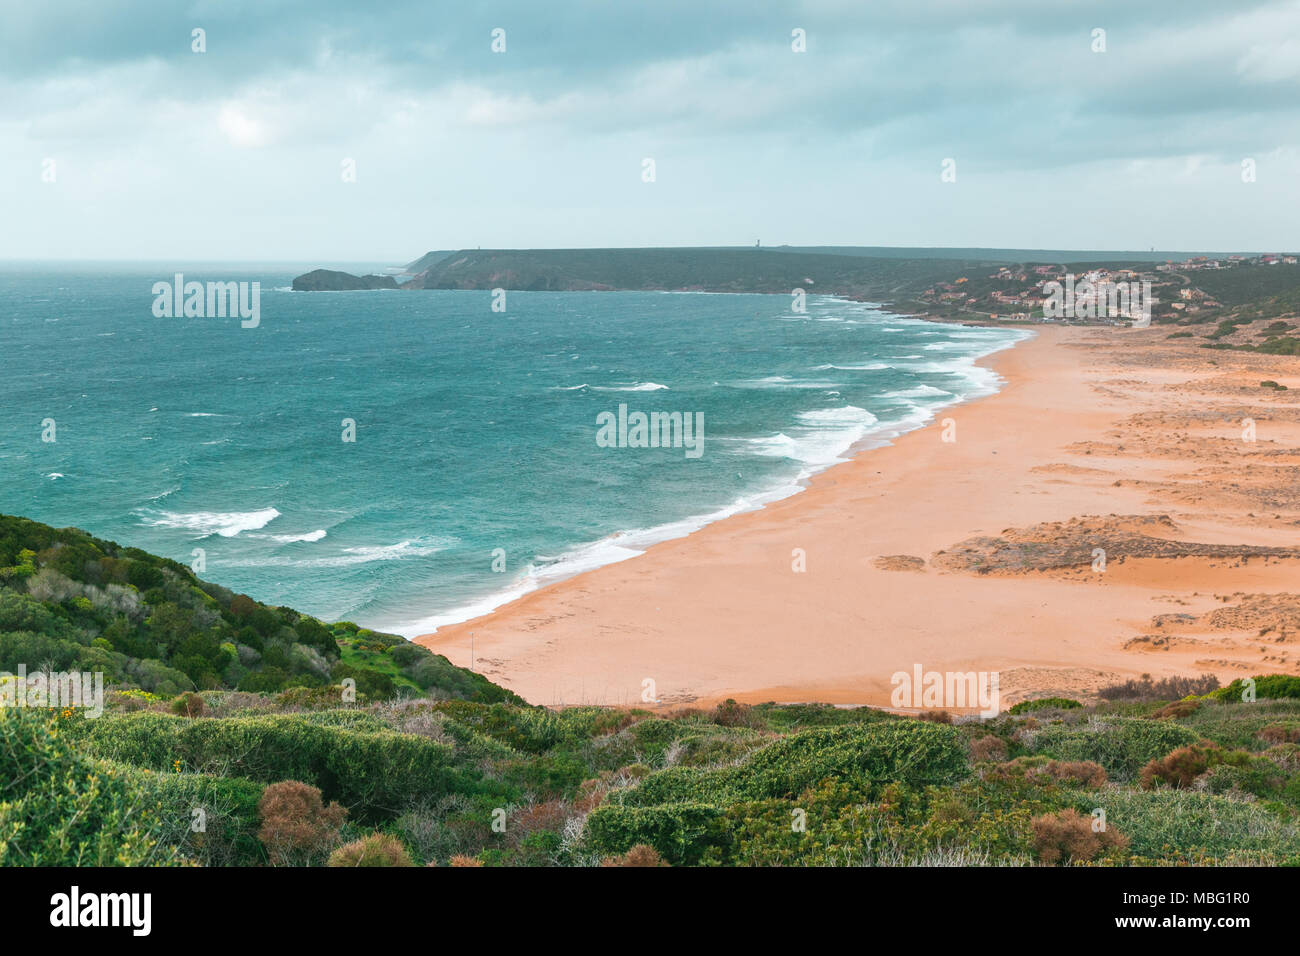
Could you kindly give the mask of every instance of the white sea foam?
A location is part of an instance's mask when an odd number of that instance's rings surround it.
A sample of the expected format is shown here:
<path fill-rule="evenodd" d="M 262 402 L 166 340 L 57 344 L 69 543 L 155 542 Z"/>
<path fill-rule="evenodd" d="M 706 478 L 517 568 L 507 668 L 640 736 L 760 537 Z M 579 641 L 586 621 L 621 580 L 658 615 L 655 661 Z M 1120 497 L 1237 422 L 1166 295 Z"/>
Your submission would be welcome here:
<path fill-rule="evenodd" d="M 749 389 L 818 389 L 839 388 L 843 387 L 843 383 L 836 382 L 801 380 L 781 375 L 777 375 L 758 379 L 733 383 L 733 387 Z"/>
<path fill-rule="evenodd" d="M 652 382 L 636 383 L 628 385 L 606 386 L 592 386 L 592 390 L 597 391 L 632 392 L 642 392 L 664 390 L 669 390 L 668 386 Z"/>
<path fill-rule="evenodd" d="M 242 559 L 224 559 L 213 563 L 223 566 L 246 567 L 275 567 L 318 568 L 345 567 L 379 562 L 398 561 L 434 555 L 455 543 L 452 539 L 413 539 L 390 545 L 348 547 L 333 555 L 308 558 L 296 558 L 280 555 Z"/>
<path fill-rule="evenodd" d="M 738 440 L 753 454 L 787 458 L 800 463 L 799 473 L 764 489 L 745 494 L 732 503 L 713 512 L 648 528 L 621 532 L 576 547 L 554 558 L 540 557 L 504 589 L 435 615 L 388 625 L 384 629 L 408 637 L 431 633 L 443 627 L 482 616 L 544 585 L 589 570 L 635 557 L 656 543 L 685 536 L 709 524 L 796 494 L 806 486 L 806 478 L 842 460 L 854 449 L 882 445 L 933 420 L 937 408 L 994 391 L 1001 380 L 993 371 L 975 366 L 975 359 L 1012 346 L 1026 336 L 1004 339 L 975 356 L 958 356 L 908 369 L 952 375 L 962 381 L 955 393 L 924 384 L 890 393 L 895 397 L 948 398 L 928 404 L 908 402 L 884 420 L 857 406 L 840 406 L 799 413 L 797 426 L 770 437 Z M 838 383 L 800 381 L 784 376 L 773 376 L 734 385 L 743 388 L 838 388 Z M 863 365 L 860 370 L 894 367 L 881 362 Z M 820 371 L 843 367 L 823 366 Z"/>
<path fill-rule="evenodd" d="M 921 384 L 913 387 L 881 393 L 882 398 L 888 399 L 922 397 L 953 397 L 955 393 L 925 384 Z"/>
<path fill-rule="evenodd" d="M 215 534 L 224 537 L 234 537 L 245 531 L 257 530 L 267 525 L 282 514 L 274 507 L 248 512 L 194 512 L 148 511 L 139 513 L 142 521 L 147 526 L 169 528 L 191 532 L 196 537 L 205 537 Z"/>
<path fill-rule="evenodd" d="M 327 531 L 323 529 L 319 529 L 314 531 L 298 535 L 248 535 L 252 537 L 266 538 L 281 543 L 289 543 L 312 542 L 319 541 L 327 536 Z"/>
<path fill-rule="evenodd" d="M 875 362 L 871 363 L 852 365 L 842 365 L 826 364 L 814 367 L 814 370 L 873 371 L 890 369 L 894 367 L 884 362 Z"/>
<path fill-rule="evenodd" d="M 876 416 L 865 409 L 849 405 L 831 408 L 805 411 L 797 415 L 799 427 L 791 429 L 793 434 L 781 432 L 773 436 L 750 439 L 748 443 L 752 453 L 767 457 L 786 458 L 819 469 L 844 459 L 843 455 L 877 422 Z M 808 477 L 812 472 L 807 470 L 799 475 L 799 480 Z"/>

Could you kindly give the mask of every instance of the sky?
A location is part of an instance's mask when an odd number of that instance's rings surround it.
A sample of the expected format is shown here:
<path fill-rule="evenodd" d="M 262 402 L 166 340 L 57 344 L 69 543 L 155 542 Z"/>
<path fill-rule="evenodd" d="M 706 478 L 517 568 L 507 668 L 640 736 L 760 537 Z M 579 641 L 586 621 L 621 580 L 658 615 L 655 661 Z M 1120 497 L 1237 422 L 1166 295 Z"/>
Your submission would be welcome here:
<path fill-rule="evenodd" d="M 1300 244 L 1300 0 L 804 0 L 592 0 L 357 3 L 353 0 L 0 0 L 0 259 L 105 259 L 403 263 L 434 249 L 755 244 L 1294 251 Z"/>

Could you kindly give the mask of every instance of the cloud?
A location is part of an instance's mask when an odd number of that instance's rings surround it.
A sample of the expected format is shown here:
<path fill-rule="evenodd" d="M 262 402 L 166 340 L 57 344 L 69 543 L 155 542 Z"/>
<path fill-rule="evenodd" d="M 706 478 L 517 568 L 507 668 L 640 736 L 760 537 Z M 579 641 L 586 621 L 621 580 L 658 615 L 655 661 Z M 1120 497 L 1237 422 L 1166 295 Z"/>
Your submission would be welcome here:
<path fill-rule="evenodd" d="M 930 191 L 942 158 L 956 157 L 964 182 L 979 183 L 989 197 L 970 208 L 969 221 L 1003 222 L 1006 196 L 1017 189 L 1120 188 L 1140 168 L 1188 185 L 1228 177 L 1243 156 L 1266 158 L 1259 186 L 1277 204 L 1293 198 L 1300 115 L 1300 0 L 1151 0 L 985 0 L 804 0 L 796 3 L 663 0 L 649 5 L 586 0 L 551 5 L 513 0 L 437 7 L 409 0 L 364 9 L 338 0 L 61 1 L 14 6 L 0 35 L 0 130 L 12 148 L 0 160 L 0 199 L 19 216 L 55 216 L 25 184 L 42 157 L 63 156 L 68 194 L 111 177 L 124 222 L 129 208 L 160 208 L 201 195 L 218 207 L 264 216 L 269 237 L 294 203 L 340 208 L 338 234 L 363 249 L 371 224 L 423 208 L 455 245 L 488 231 L 490 244 L 516 244 L 506 226 L 473 219 L 495 203 L 531 236 L 555 218 L 554 196 L 588 211 L 554 228 L 583 224 L 593 245 L 630 215 L 672 235 L 646 233 L 646 241 L 669 242 L 700 235 L 686 221 L 707 205 L 710 224 L 749 233 L 755 210 L 779 196 L 786 229 L 798 222 L 794 197 L 824 194 L 826 209 L 869 195 L 878 207 L 932 209 L 935 244 L 961 244 L 943 233 L 943 205 Z M 1178 198 L 1150 189 L 1149 218 L 1174 223 L 1187 215 Z M 660 189 L 647 194 L 636 174 L 645 155 L 660 160 Z M 358 189 L 340 193 L 337 168 L 345 156 L 359 163 Z M 147 249 L 159 243 L 143 234 L 110 247 Z M 791 51 L 790 31 L 807 30 L 808 52 Z M 207 53 L 190 52 L 193 28 L 206 30 Z M 507 53 L 491 52 L 493 28 L 506 29 Z M 1106 30 L 1106 53 L 1092 51 L 1092 30 Z M 1255 212 L 1241 211 L 1234 226 L 1246 235 Z M 799 241 L 876 241 L 866 234 Z"/>

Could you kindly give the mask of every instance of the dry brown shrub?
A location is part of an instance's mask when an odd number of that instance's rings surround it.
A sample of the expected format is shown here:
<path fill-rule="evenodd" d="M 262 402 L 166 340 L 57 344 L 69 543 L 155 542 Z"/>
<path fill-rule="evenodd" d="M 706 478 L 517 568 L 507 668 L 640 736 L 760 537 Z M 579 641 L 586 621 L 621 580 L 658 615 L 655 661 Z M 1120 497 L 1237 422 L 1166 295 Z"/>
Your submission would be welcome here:
<path fill-rule="evenodd" d="M 923 711 L 916 716 L 919 720 L 942 724 L 952 724 L 952 715 L 948 712 L 944 710 L 930 710 Z"/>
<path fill-rule="evenodd" d="M 970 741 L 970 751 L 971 759 L 976 762 L 991 761 L 1001 762 L 1007 758 L 1007 747 L 1005 742 L 1000 738 L 994 735 L 987 735 Z"/>
<path fill-rule="evenodd" d="M 1036 768 L 1035 773 L 1047 776 L 1054 780 L 1075 785 L 1093 788 L 1102 786 L 1108 781 L 1104 767 L 1092 761 L 1062 761 L 1052 760 L 1042 768 Z"/>
<path fill-rule="evenodd" d="M 379 833 L 372 833 L 362 838 L 343 845 L 334 850 L 328 861 L 329 867 L 410 867 L 414 865 L 401 841 L 391 835 Z"/>
<path fill-rule="evenodd" d="M 1162 758 L 1154 759 L 1143 767 L 1140 774 L 1140 783 L 1143 789 L 1152 789 L 1161 783 L 1178 788 L 1188 788 L 1195 779 L 1221 760 L 1222 750 L 1216 744 L 1207 743 L 1190 745 L 1176 749 Z"/>
<path fill-rule="evenodd" d="M 605 858 L 601 863 L 601 867 L 664 867 L 668 865 L 654 848 L 645 844 L 639 844 L 632 847 L 624 855 Z"/>
<path fill-rule="evenodd" d="M 324 806 L 319 788 L 297 781 L 281 781 L 267 786 L 258 804 L 258 811 L 262 824 L 258 835 L 274 865 L 308 865 L 337 842 L 338 834 L 348 812 L 336 802 Z"/>
<path fill-rule="evenodd" d="M 743 704 L 729 698 L 716 707 L 711 717 L 713 723 L 725 727 L 743 727 L 753 729 L 766 729 L 766 724 L 760 713 L 755 711 L 751 705 Z"/>
<path fill-rule="evenodd" d="M 1055 813 L 1040 816 L 1032 819 L 1033 841 L 1036 853 L 1042 862 L 1052 864 L 1063 861 L 1088 862 L 1112 848 L 1125 848 L 1128 844 L 1128 839 L 1111 827 L 1097 833 L 1093 828 L 1093 818 L 1084 816 L 1072 808 Z"/>
<path fill-rule="evenodd" d="M 449 861 L 449 866 L 454 867 L 481 867 L 484 865 L 482 861 L 474 857 L 460 854 L 451 857 Z"/>
<path fill-rule="evenodd" d="M 1120 684 L 1107 685 L 1098 691 L 1098 695 L 1105 700 L 1178 700 L 1187 696 L 1208 694 L 1219 687 L 1219 680 L 1214 675 L 1191 677 L 1172 677 L 1154 681 L 1149 674 L 1144 674 L 1137 680 L 1128 680 Z"/>
<path fill-rule="evenodd" d="M 1300 728 L 1289 728 L 1281 724 L 1271 724 L 1262 728 L 1256 736 L 1260 739 L 1271 744 L 1300 743 Z"/>
<path fill-rule="evenodd" d="M 661 718 L 671 721 L 681 721 L 704 717 L 705 718 L 711 717 L 711 713 L 698 708 L 683 707 L 685 708 L 677 708 L 657 716 Z"/>
<path fill-rule="evenodd" d="M 1202 705 L 1200 700 L 1179 700 L 1165 705 L 1154 712 L 1150 715 L 1151 719 L 1169 719 L 1186 717 L 1195 712 Z"/>
<path fill-rule="evenodd" d="M 558 831 L 562 829 L 566 820 L 572 813 L 568 801 L 552 800 L 517 809 L 509 829 L 521 839 L 537 831 Z"/>

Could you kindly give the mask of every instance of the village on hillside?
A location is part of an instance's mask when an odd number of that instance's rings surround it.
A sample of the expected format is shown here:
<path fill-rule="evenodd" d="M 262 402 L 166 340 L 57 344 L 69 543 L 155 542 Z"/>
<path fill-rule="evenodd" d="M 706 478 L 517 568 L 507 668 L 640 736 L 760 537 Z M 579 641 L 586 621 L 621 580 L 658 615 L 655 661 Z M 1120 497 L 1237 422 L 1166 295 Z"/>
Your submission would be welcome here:
<path fill-rule="evenodd" d="M 1158 263 L 1011 264 L 984 275 L 963 275 L 933 284 L 917 297 L 927 313 L 942 317 L 964 317 L 1010 322 L 1046 322 L 1123 325 L 1147 319 L 1157 322 L 1176 322 L 1195 315 L 1193 322 L 1209 321 L 1230 306 L 1272 294 L 1275 284 L 1279 293 L 1300 284 L 1296 254 L 1265 254 L 1256 256 L 1232 255 L 1221 258 L 1202 256 Z M 1149 312 L 1140 312 L 1127 292 L 1143 288 L 1150 293 Z M 1065 316 L 1053 307 L 1052 297 L 1064 288 L 1069 290 L 1071 308 Z M 1280 267 L 1275 275 L 1263 274 L 1272 267 Z"/>

